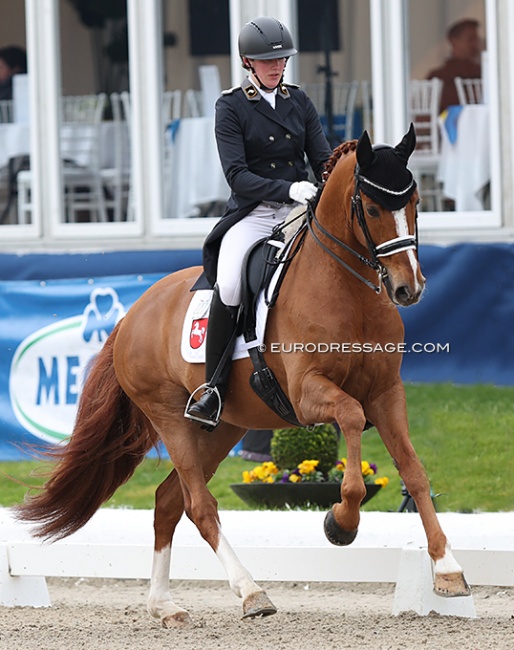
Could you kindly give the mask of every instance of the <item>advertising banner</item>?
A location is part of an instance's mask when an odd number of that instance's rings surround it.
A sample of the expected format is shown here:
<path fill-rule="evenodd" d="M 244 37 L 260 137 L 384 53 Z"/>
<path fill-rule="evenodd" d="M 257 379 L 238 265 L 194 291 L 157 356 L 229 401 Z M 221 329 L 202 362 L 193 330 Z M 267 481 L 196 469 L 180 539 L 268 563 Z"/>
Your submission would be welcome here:
<path fill-rule="evenodd" d="M 0 282 L 0 460 L 26 458 L 28 449 L 62 442 L 72 431 L 80 393 L 88 365 L 98 352 L 116 324 L 140 295 L 165 274 L 152 274 L 143 276 L 112 276 L 103 278 L 12 282 Z"/>
<path fill-rule="evenodd" d="M 138 274 L 99 275 L 87 280 L 77 276 L 64 279 L 27 279 L 0 281 L 0 460 L 13 460 L 27 457 L 27 447 L 62 443 L 72 430 L 81 389 L 88 366 L 118 321 L 146 289 L 167 273 L 159 271 Z M 477 384 L 514 385 L 514 338 L 511 333 L 514 320 L 514 295 L 512 291 L 514 272 L 514 246 L 510 244 L 459 244 L 452 246 L 420 246 L 421 268 L 427 279 L 427 287 L 419 304 L 399 310 L 405 326 L 405 342 L 402 346 L 402 376 L 405 382 L 450 382 L 458 384 Z M 330 343 L 341 354 L 363 354 L 376 352 L 376 341 L 350 341 L 343 334 L 341 340 Z M 45 257 L 39 256 L 23 264 L 24 273 L 43 275 L 50 268 Z M 79 256 L 77 274 L 84 268 L 108 263 L 102 258 L 93 261 L 91 257 Z M 315 342 L 297 342 L 304 347 L 293 352 L 312 354 Z M 280 350 L 281 341 L 276 341 L 277 349 L 270 352 L 294 353 L 289 349 Z M 69 274 L 74 268 L 63 259 L 61 265 Z M 189 261 L 178 257 L 172 261 L 178 266 Z M 399 352 L 384 345 L 384 353 Z M 124 264 L 137 262 L 120 256 Z M 20 262 L 13 257 L 9 269 Z M 170 266 L 170 255 L 162 259 Z M 111 255 L 108 266 L 115 260 Z"/>

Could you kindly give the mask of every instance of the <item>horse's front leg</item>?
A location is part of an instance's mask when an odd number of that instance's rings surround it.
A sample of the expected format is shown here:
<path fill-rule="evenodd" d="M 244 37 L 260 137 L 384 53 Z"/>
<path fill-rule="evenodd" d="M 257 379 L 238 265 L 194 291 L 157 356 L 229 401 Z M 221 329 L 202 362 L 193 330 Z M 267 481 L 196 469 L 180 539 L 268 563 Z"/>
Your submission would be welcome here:
<path fill-rule="evenodd" d="M 462 569 L 453 556 L 449 543 L 439 523 L 430 492 L 430 485 L 426 472 L 415 451 L 409 436 L 405 392 L 402 382 L 398 381 L 393 387 L 372 401 L 367 409 L 368 416 L 378 430 L 408 491 L 414 499 L 427 536 L 428 552 L 433 562 L 434 572 L 434 591 L 441 596 L 464 596 L 470 594 L 470 589 L 464 577 Z"/>
<path fill-rule="evenodd" d="M 360 519 L 360 505 L 367 492 L 362 475 L 361 452 L 361 436 L 367 419 L 359 402 L 347 394 L 325 377 L 317 375 L 305 379 L 302 385 L 302 393 L 299 402 L 299 414 L 304 422 L 337 422 L 345 439 L 347 450 L 347 464 L 341 488 L 341 503 L 335 504 L 325 518 L 325 533 L 329 541 L 336 545 L 348 545 L 355 539 Z"/>

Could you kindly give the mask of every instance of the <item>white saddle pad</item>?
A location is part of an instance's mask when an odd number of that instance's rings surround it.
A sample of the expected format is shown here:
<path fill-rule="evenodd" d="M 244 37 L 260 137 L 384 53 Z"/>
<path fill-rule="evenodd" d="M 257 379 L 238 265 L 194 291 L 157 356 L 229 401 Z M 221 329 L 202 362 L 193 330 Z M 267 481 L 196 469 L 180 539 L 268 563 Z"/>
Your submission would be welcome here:
<path fill-rule="evenodd" d="M 198 290 L 192 294 L 192 298 L 184 319 L 181 342 L 181 353 L 184 360 L 190 363 L 205 363 L 205 344 L 209 311 L 213 290 Z M 265 296 L 264 290 L 259 296 L 257 305 L 256 340 L 247 343 L 242 335 L 237 338 L 232 359 L 239 359 L 250 356 L 247 350 L 263 343 L 266 323 L 269 310 L 267 303 L 274 290 L 283 268 L 279 267 L 273 276 Z"/>

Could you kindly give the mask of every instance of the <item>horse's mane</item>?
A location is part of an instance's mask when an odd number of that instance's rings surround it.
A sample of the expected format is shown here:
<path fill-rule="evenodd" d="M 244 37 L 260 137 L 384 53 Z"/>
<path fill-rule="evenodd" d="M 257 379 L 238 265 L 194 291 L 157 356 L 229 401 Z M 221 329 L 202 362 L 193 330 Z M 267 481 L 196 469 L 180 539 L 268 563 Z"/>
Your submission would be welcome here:
<path fill-rule="evenodd" d="M 306 211 L 305 206 L 301 205 L 292 209 L 281 228 L 284 234 L 286 244 L 292 239 L 298 231 L 302 229 L 305 223 L 306 217 Z M 358 140 L 352 140 L 341 143 L 334 149 L 331 156 L 326 163 L 323 173 L 323 183 L 327 183 L 326 182 L 339 160 L 354 152 L 356 149 Z"/>
<path fill-rule="evenodd" d="M 329 177 L 336 165 L 340 158 L 348 155 L 356 150 L 358 140 L 350 140 L 342 143 L 335 148 L 331 156 L 328 160 L 325 166 L 324 174 L 325 180 Z"/>

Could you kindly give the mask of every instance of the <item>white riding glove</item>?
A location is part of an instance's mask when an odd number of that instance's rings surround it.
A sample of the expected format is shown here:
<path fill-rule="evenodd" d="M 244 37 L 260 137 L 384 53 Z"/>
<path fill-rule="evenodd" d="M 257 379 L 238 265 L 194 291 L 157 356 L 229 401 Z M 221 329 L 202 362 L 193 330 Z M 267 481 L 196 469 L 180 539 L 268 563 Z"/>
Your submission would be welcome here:
<path fill-rule="evenodd" d="M 308 181 L 301 181 L 299 182 L 295 182 L 290 186 L 289 193 L 290 198 L 295 201 L 302 204 L 307 204 L 307 201 L 312 199 L 316 196 L 317 192 L 317 187 L 312 183 Z"/>

